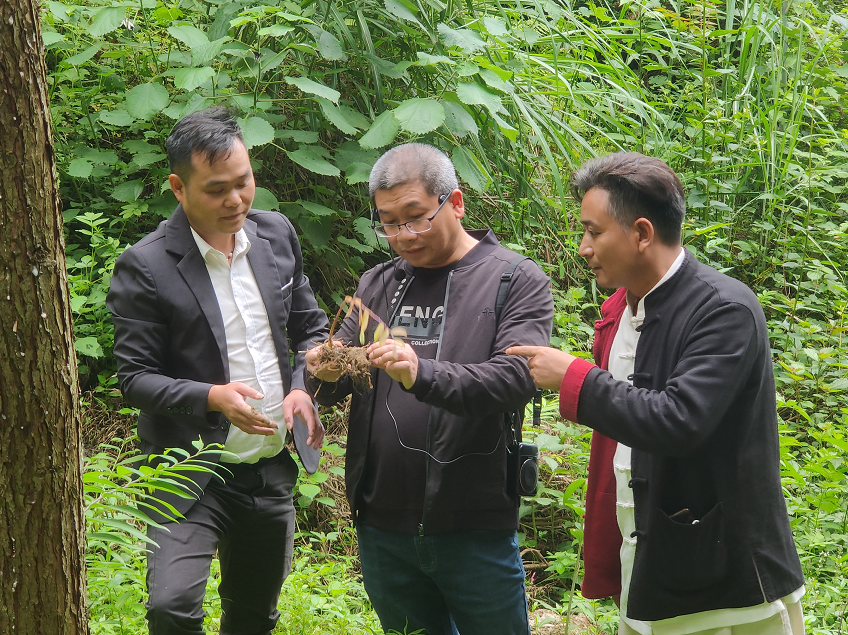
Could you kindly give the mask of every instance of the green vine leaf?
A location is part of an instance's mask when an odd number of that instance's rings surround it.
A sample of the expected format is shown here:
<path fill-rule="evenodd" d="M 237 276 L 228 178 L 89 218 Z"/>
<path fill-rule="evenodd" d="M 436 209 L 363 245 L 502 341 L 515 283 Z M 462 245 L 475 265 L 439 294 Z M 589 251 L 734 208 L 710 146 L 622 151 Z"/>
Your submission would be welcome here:
<path fill-rule="evenodd" d="M 375 149 L 384 147 L 393 141 L 399 129 L 399 122 L 391 111 L 386 111 L 376 118 L 370 129 L 359 141 L 360 146 L 364 149 Z"/>
<path fill-rule="evenodd" d="M 275 136 L 275 131 L 269 122 L 259 117 L 251 117 L 241 122 L 242 130 L 246 148 L 250 149 L 256 146 L 265 145 L 272 142 Z"/>
<path fill-rule="evenodd" d="M 148 120 L 164 109 L 168 105 L 169 99 L 169 95 L 167 89 L 161 83 L 155 82 L 136 85 L 126 93 L 126 109 L 129 114 L 139 119 Z"/>
<path fill-rule="evenodd" d="M 336 104 L 340 96 L 339 92 L 325 85 L 304 77 L 297 77 L 286 76 L 285 81 L 289 84 L 299 88 L 302 92 L 322 97 Z"/>
<path fill-rule="evenodd" d="M 467 82 L 458 84 L 456 89 L 456 93 L 459 99 L 466 105 L 482 105 L 488 109 L 493 115 L 498 112 L 506 114 L 500 96 L 480 84 L 476 82 Z"/>
<path fill-rule="evenodd" d="M 458 137 L 462 138 L 469 134 L 477 136 L 479 133 L 479 129 L 472 115 L 460 104 L 450 101 L 446 101 L 442 103 L 445 113 L 445 125 L 449 131 Z"/>
<path fill-rule="evenodd" d="M 87 30 L 92 37 L 98 38 L 120 27 L 122 22 L 125 18 L 125 7 L 105 7 L 95 13 L 91 23 Z"/>
<path fill-rule="evenodd" d="M 169 71 L 165 74 L 171 74 L 174 78 L 174 83 L 177 88 L 187 91 L 193 91 L 216 74 L 215 72 L 209 65 L 201 68 L 185 68 Z"/>
<path fill-rule="evenodd" d="M 445 121 L 445 111 L 441 103 L 433 99 L 411 98 L 398 105 L 392 112 L 403 130 L 416 134 L 423 134 L 438 128 Z"/>
<path fill-rule="evenodd" d="M 286 153 L 292 161 L 312 172 L 327 176 L 340 176 L 340 170 L 335 166 L 325 159 L 323 155 L 328 155 L 327 151 L 317 146 L 304 145 L 294 151 L 286 151 Z"/>
<path fill-rule="evenodd" d="M 476 32 L 470 29 L 454 29 L 441 22 L 437 27 L 439 33 L 442 40 L 446 46 L 451 47 L 455 46 L 467 53 L 472 54 L 485 50 L 486 44 L 477 34 Z"/>

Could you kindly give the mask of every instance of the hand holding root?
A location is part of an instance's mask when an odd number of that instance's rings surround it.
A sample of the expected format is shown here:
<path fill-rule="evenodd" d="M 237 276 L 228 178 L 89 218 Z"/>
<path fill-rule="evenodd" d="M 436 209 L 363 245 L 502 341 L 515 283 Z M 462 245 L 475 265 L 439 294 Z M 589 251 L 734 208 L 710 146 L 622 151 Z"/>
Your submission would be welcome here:
<path fill-rule="evenodd" d="M 410 389 L 417 379 L 418 363 L 418 356 L 410 345 L 398 339 L 386 339 L 385 341 L 372 343 L 366 350 L 369 362 L 375 367 L 383 369 L 393 379 L 403 384 L 406 389 Z"/>

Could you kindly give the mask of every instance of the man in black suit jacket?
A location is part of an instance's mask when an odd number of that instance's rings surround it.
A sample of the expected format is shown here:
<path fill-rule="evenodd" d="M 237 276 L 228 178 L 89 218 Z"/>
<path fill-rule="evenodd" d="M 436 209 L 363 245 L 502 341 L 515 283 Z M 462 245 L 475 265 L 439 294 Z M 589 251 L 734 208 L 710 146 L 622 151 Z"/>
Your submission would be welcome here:
<path fill-rule="evenodd" d="M 166 503 L 150 514 L 161 526 L 150 525 L 148 532 L 154 542 L 148 557 L 148 621 L 152 635 L 203 633 L 203 599 L 211 561 L 217 550 L 221 565 L 222 633 L 269 634 L 280 616 L 276 608 L 281 586 L 291 567 L 294 524 L 293 489 L 298 469 L 285 447 L 285 433 L 299 416 L 307 425 L 310 445 L 319 448 L 325 435 L 303 383 L 304 351 L 327 336 L 327 316 L 319 309 L 303 269 L 300 247 L 292 225 L 281 213 L 251 210 L 255 187 L 249 158 L 238 124 L 222 107 L 189 114 L 176 125 L 167 141 L 171 188 L 180 204 L 170 218 L 117 259 L 107 300 L 115 326 L 115 353 L 124 399 L 140 409 L 138 432 L 144 453 L 157 454 L 174 447 L 194 453 L 194 442 L 223 444 L 225 450 L 215 476 L 208 472 L 194 472 L 192 488 L 198 497 L 182 498 L 160 490 L 153 495 Z M 184 516 L 178 523 L 167 517 L 174 509 Z"/>

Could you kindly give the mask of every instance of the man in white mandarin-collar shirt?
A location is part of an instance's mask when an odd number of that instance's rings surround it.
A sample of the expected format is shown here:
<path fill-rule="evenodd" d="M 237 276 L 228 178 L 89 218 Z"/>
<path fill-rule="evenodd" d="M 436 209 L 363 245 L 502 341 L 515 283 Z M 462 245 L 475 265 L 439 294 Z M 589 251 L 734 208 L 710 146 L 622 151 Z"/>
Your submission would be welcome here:
<path fill-rule="evenodd" d="M 506 352 L 526 356 L 536 385 L 560 391 L 560 415 L 595 429 L 590 462 L 585 525 L 586 560 L 584 596 L 619 595 L 621 635 L 802 635 L 804 628 L 800 605 L 804 579 L 792 536 L 781 485 L 773 365 L 765 317 L 755 295 L 744 284 L 698 262 L 680 243 L 686 202 L 679 177 L 662 161 L 636 153 L 619 153 L 589 161 L 572 176 L 572 188 L 580 204 L 584 232 L 579 251 L 602 287 L 619 288 L 602 306 L 603 319 L 596 323 L 595 359 L 599 367 L 554 348 L 515 346 Z"/>

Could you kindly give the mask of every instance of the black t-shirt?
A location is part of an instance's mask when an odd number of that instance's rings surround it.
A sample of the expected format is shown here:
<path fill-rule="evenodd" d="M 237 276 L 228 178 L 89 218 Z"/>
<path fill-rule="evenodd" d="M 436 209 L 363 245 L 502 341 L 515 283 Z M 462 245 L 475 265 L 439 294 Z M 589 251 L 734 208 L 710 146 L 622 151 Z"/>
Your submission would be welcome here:
<path fill-rule="evenodd" d="M 360 520 L 379 529 L 407 533 L 417 533 L 422 516 L 425 490 L 427 435 L 431 406 L 419 401 L 381 370 L 376 380 L 374 409 L 362 493 Z M 390 322 L 391 327 L 400 326 L 407 330 L 406 340 L 420 358 L 435 359 L 442 333 L 445 293 L 449 273 L 456 265 L 436 269 L 416 269 L 414 278 Z"/>

